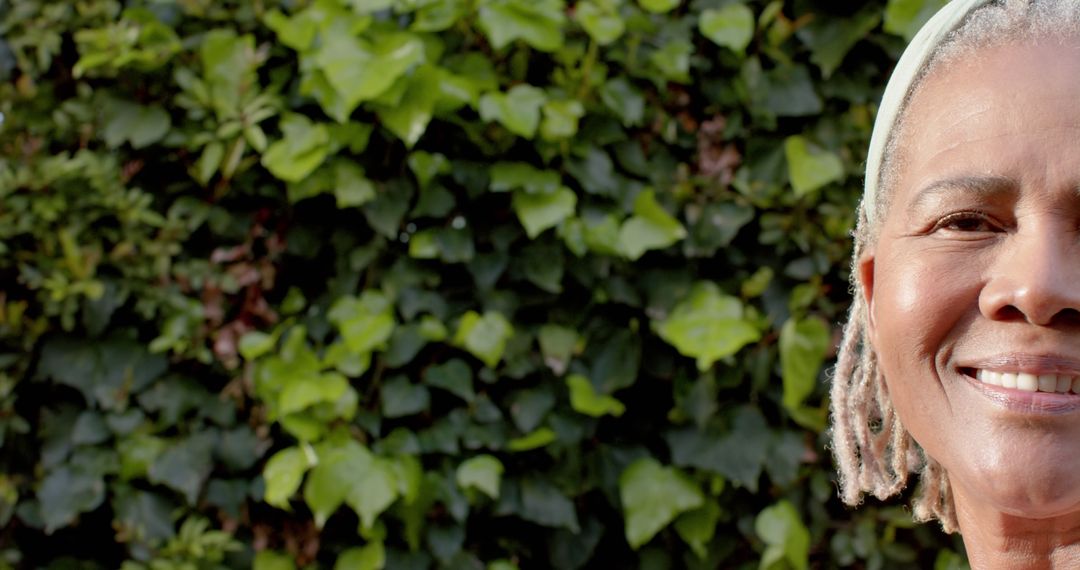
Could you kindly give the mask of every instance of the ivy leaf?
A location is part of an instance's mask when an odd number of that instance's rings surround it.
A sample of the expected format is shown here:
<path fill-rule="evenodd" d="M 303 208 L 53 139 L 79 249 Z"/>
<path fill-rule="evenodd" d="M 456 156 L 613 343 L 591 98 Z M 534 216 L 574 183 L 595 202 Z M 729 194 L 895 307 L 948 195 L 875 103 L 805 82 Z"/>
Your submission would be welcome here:
<path fill-rule="evenodd" d="M 171 118 L 163 108 L 155 106 L 143 106 L 131 102 L 115 99 L 109 99 L 104 106 L 104 123 L 103 136 L 107 145 L 115 149 L 126 141 L 136 149 L 142 148 L 160 140 L 166 135 L 171 127 Z"/>
<path fill-rule="evenodd" d="M 379 514 L 389 508 L 397 498 L 399 486 L 393 464 L 385 459 L 375 457 L 365 469 L 353 474 L 353 480 L 352 487 L 344 500 L 360 516 L 362 528 L 366 530 L 372 529 Z"/>
<path fill-rule="evenodd" d="M 480 27 L 488 37 L 495 49 L 500 50 L 515 40 L 521 39 L 534 48 L 546 52 L 553 52 L 563 46 L 563 28 L 565 21 L 565 3 L 561 0 L 491 0 L 480 7 L 478 20 Z"/>
<path fill-rule="evenodd" d="M 316 451 L 318 462 L 311 470 L 304 485 L 304 499 L 314 515 L 316 525 L 321 529 L 329 516 L 333 514 L 344 501 L 358 480 L 358 476 L 368 470 L 375 459 L 371 452 L 355 441 L 349 440 L 343 442 L 335 441 L 320 445 Z"/>
<path fill-rule="evenodd" d="M 411 149 L 425 132 L 428 124 L 431 120 L 440 94 L 439 86 L 442 76 L 440 68 L 429 65 L 425 65 L 418 68 L 408 80 L 404 93 L 395 105 L 379 106 L 376 111 L 386 127 L 405 143 L 406 147 Z"/>
<path fill-rule="evenodd" d="M 507 342 L 514 332 L 511 324 L 501 313 L 494 311 L 486 311 L 483 316 L 473 311 L 468 311 L 461 319 L 453 340 L 454 344 L 464 348 L 483 362 L 490 368 L 495 368 L 502 358 Z"/>
<path fill-rule="evenodd" d="M 514 193 L 512 201 L 512 206 L 530 239 L 534 239 L 544 231 L 557 225 L 561 222 L 574 214 L 577 202 L 576 194 L 570 188 L 563 187 L 555 192 L 546 194 L 531 194 L 522 190 Z"/>
<path fill-rule="evenodd" d="M 922 26 L 939 10 L 946 4 L 949 0 L 889 0 L 885 10 L 884 19 L 884 30 L 890 33 L 902 36 L 906 41 L 910 41 Z"/>
<path fill-rule="evenodd" d="M 629 260 L 637 260 L 645 251 L 665 248 L 686 237 L 686 230 L 678 221 L 664 210 L 655 199 L 654 194 L 650 189 L 639 193 L 634 202 L 634 215 L 624 222 L 619 231 L 619 249 Z"/>
<path fill-rule="evenodd" d="M 563 492 L 546 480 L 540 479 L 525 479 L 520 483 L 521 499 L 522 503 L 520 514 L 522 518 L 541 525 L 554 528 L 564 528 L 576 533 L 580 530 L 576 511 L 573 503 Z"/>
<path fill-rule="evenodd" d="M 680 0 L 639 0 L 639 5 L 644 9 L 650 12 L 659 14 L 668 12 L 672 10 L 680 4 Z"/>
<path fill-rule="evenodd" d="M 788 410 L 798 410 L 807 396 L 812 393 L 816 383 L 819 371 L 828 351 L 830 340 L 829 326 L 819 318 L 811 317 L 803 319 L 789 319 L 781 329 L 779 344 L 784 392 L 783 403 Z"/>
<path fill-rule="evenodd" d="M 691 78 L 689 74 L 690 66 L 690 59 L 695 50 L 693 44 L 683 39 L 676 39 L 668 42 L 659 49 L 650 54 L 649 59 L 661 73 L 664 78 L 679 83 L 689 83 Z"/>
<path fill-rule="evenodd" d="M 750 8 L 740 3 L 726 5 L 718 9 L 707 9 L 702 12 L 699 19 L 699 30 L 707 38 L 718 45 L 728 48 L 736 53 L 742 54 L 752 39 L 755 28 L 755 22 L 754 15 Z"/>
<path fill-rule="evenodd" d="M 264 332 L 258 331 L 251 331 L 243 335 L 239 341 L 238 348 L 239 352 L 244 359 L 251 361 L 256 359 L 272 350 L 276 341 L 275 337 Z"/>
<path fill-rule="evenodd" d="M 217 437 L 216 433 L 207 431 L 186 438 L 167 449 L 149 466 L 148 477 L 151 482 L 163 484 L 183 494 L 190 506 L 196 504 L 200 491 L 213 468 L 212 453 Z"/>
<path fill-rule="evenodd" d="M 375 187 L 371 180 L 366 178 L 364 170 L 359 166 L 348 160 L 336 160 L 332 162 L 334 186 L 333 190 L 336 200 L 338 209 L 361 206 L 375 199 L 377 195 Z"/>
<path fill-rule="evenodd" d="M 767 546 L 762 556 L 761 566 L 767 568 L 783 560 L 795 570 L 806 570 L 808 566 L 810 535 L 794 506 L 785 499 L 759 512 L 755 520 L 755 531 Z"/>
<path fill-rule="evenodd" d="M 646 105 L 644 95 L 629 81 L 624 77 L 620 76 L 612 79 L 603 84 L 599 91 L 601 100 L 607 108 L 617 115 L 625 127 L 631 127 L 641 124 L 644 119 Z"/>
<path fill-rule="evenodd" d="M 328 315 L 329 320 L 339 328 L 346 347 L 354 353 L 364 354 L 383 347 L 390 338 L 396 325 L 394 319 L 392 303 L 381 292 L 370 290 L 362 293 L 359 298 L 347 296 L 338 299 L 330 309 Z"/>
<path fill-rule="evenodd" d="M 682 514 L 675 522 L 675 528 L 680 537 L 690 546 L 699 559 L 705 560 L 708 555 L 708 546 L 716 534 L 716 528 L 721 515 L 721 509 L 715 500 L 707 500 L 703 507 Z"/>
<path fill-rule="evenodd" d="M 326 159 L 330 149 L 330 135 L 325 125 L 312 123 L 306 116 L 298 114 L 288 114 L 282 119 L 281 127 L 283 134 L 282 139 L 272 144 L 262 156 L 262 163 L 275 177 L 288 182 L 297 182 L 307 177 Z"/>
<path fill-rule="evenodd" d="M 842 179 L 844 174 L 843 165 L 840 158 L 834 154 L 811 145 L 805 138 L 799 135 L 792 135 L 785 140 L 785 154 L 787 159 L 790 180 L 796 196 L 802 197 L 828 184 Z"/>
<path fill-rule="evenodd" d="M 577 349 L 581 339 L 575 330 L 557 325 L 547 324 L 540 328 L 538 339 L 545 364 L 557 375 L 561 376 L 566 370 L 572 356 Z"/>
<path fill-rule="evenodd" d="M 63 465 L 48 474 L 43 480 L 37 494 L 46 533 L 50 534 L 56 530 L 72 524 L 80 513 L 88 512 L 97 508 L 105 499 L 105 483 L 101 476 L 95 475 L 73 466 Z"/>
<path fill-rule="evenodd" d="M 556 441 L 558 437 L 554 431 L 546 427 L 542 427 L 522 437 L 510 440 L 507 444 L 507 449 L 512 452 L 519 452 L 528 451 L 544 447 Z"/>
<path fill-rule="evenodd" d="M 825 78 L 830 77 L 854 45 L 867 36 L 881 21 L 880 6 L 867 6 L 850 17 L 842 20 L 827 18 L 817 19 L 796 33 L 811 50 L 811 61 L 817 65 Z"/>
<path fill-rule="evenodd" d="M 334 566 L 334 570 L 381 570 L 385 567 L 386 561 L 385 549 L 382 542 L 377 541 L 370 543 L 363 547 L 355 547 L 347 549 L 340 554 L 337 559 Z"/>
<path fill-rule="evenodd" d="M 609 414 L 619 418 L 625 411 L 625 406 L 616 399 L 610 396 L 598 394 L 588 378 L 578 374 L 572 374 L 565 380 L 570 391 L 571 405 L 575 411 L 593 417 L 600 417 Z"/>
<path fill-rule="evenodd" d="M 480 455 L 464 461 L 456 470 L 456 479 L 458 486 L 463 489 L 474 488 L 484 493 L 492 499 L 498 500 L 500 492 L 500 483 L 504 468 L 501 462 L 491 455 Z"/>
<path fill-rule="evenodd" d="M 539 125 L 541 108 L 546 100 L 546 96 L 543 90 L 528 84 L 518 84 L 505 93 L 494 92 L 483 95 L 480 100 L 479 109 L 482 120 L 487 121 L 498 121 L 511 132 L 528 139 L 532 139 L 535 135 Z"/>
<path fill-rule="evenodd" d="M 428 368 L 424 376 L 424 380 L 428 385 L 446 390 L 456 395 L 469 403 L 473 402 L 476 397 L 473 387 L 472 371 L 466 363 L 459 359 L 451 359 L 445 363 Z"/>
<path fill-rule="evenodd" d="M 576 19 L 595 42 L 601 46 L 609 45 L 622 36 L 626 28 L 625 22 L 617 12 L 608 6 L 602 6 L 594 0 L 584 0 L 576 4 L 574 10 Z"/>
<path fill-rule="evenodd" d="M 503 192 L 515 190 L 521 190 L 528 194 L 553 194 L 561 188 L 561 175 L 556 171 L 538 169 L 528 163 L 518 162 L 497 162 L 490 167 L 490 190 L 494 192 Z"/>
<path fill-rule="evenodd" d="M 619 478 L 619 491 L 625 517 L 625 536 L 631 547 L 636 550 L 649 541 L 681 513 L 702 507 L 706 501 L 699 487 L 677 468 L 665 467 L 652 458 L 641 458 L 625 469 Z"/>
<path fill-rule="evenodd" d="M 579 121 L 585 114 L 584 106 L 580 102 L 572 100 L 554 100 L 545 102 L 542 108 L 543 118 L 540 128 L 541 139 L 548 141 L 557 141 L 570 138 L 577 134 Z"/>
<path fill-rule="evenodd" d="M 659 335 L 683 355 L 697 358 L 698 369 L 702 371 L 708 370 L 716 361 L 736 353 L 744 346 L 759 339 L 760 331 L 743 317 L 744 307 L 739 299 L 721 293 L 718 287 L 712 282 L 700 282 L 693 287 L 688 296 L 677 305 L 667 319 L 654 324 Z"/>
<path fill-rule="evenodd" d="M 414 384 L 405 376 L 398 376 L 387 381 L 383 388 L 381 395 L 382 407 L 381 407 L 383 415 L 388 418 L 398 418 L 419 413 L 427 409 L 430 405 L 430 394 L 425 386 Z"/>
<path fill-rule="evenodd" d="M 269 550 L 261 550 L 256 555 L 252 564 L 252 570 L 296 570 L 296 566 L 293 559 L 290 555 L 276 552 Z"/>
<path fill-rule="evenodd" d="M 263 472 L 263 477 L 266 483 L 264 498 L 266 503 L 289 511 L 289 501 L 296 493 L 300 487 L 303 477 L 309 466 L 308 460 L 304 452 L 298 447 L 290 447 L 274 454 L 267 462 Z"/>
<path fill-rule="evenodd" d="M 313 57 L 315 63 L 325 76 L 326 80 L 343 102 L 342 112 L 346 117 L 361 102 L 371 100 L 383 94 L 411 68 L 423 59 L 423 42 L 416 35 L 405 32 L 389 33 L 371 39 L 355 37 L 346 26 L 336 26 L 328 29 L 323 36 L 323 45 Z"/>

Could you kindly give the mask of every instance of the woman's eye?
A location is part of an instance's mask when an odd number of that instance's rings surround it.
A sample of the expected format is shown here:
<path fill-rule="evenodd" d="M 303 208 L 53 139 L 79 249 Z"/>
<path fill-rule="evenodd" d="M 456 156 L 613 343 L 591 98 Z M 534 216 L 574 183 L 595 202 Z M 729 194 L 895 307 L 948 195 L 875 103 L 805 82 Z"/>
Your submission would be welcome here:
<path fill-rule="evenodd" d="M 957 232 L 993 232 L 998 231 L 998 226 L 984 214 L 976 212 L 962 212 L 947 216 L 939 221 L 935 226 L 934 230 L 947 230 Z"/>

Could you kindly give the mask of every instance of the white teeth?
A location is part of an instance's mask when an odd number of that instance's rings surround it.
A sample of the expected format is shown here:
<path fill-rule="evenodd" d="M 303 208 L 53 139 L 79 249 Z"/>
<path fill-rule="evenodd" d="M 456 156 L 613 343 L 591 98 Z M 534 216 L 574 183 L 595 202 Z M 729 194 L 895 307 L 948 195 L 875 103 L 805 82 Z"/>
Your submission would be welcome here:
<path fill-rule="evenodd" d="M 1050 393 L 1067 393 L 1072 392 L 1080 394 L 1080 377 L 1050 374 L 1037 375 L 1028 373 L 997 372 L 979 369 L 975 375 L 976 379 L 985 384 L 1032 392 L 1036 391 Z"/>
<path fill-rule="evenodd" d="M 1038 390 L 1042 392 L 1055 392 L 1057 384 L 1057 376 L 1050 374 L 1048 375 L 1042 375 L 1038 376 Z"/>
<path fill-rule="evenodd" d="M 1071 390 L 1073 381 L 1071 377 L 1066 376 L 1062 375 L 1057 377 L 1056 388 L 1055 392 L 1062 393 L 1067 393 Z"/>
<path fill-rule="evenodd" d="M 1017 376 L 1017 390 L 1033 392 L 1038 390 L 1038 377 L 1034 375 L 1026 373 L 1019 373 Z"/>

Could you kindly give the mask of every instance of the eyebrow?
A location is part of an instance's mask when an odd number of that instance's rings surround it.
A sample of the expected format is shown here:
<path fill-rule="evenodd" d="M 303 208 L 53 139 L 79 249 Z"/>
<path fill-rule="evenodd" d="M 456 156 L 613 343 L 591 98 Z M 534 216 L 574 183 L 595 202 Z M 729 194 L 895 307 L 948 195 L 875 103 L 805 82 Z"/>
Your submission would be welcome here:
<path fill-rule="evenodd" d="M 953 192 L 973 193 L 980 198 L 988 199 L 1016 192 L 1019 185 L 1018 181 L 1007 176 L 989 175 L 962 175 L 933 181 L 919 190 L 909 206 L 909 211 L 914 211 L 931 201 Z"/>

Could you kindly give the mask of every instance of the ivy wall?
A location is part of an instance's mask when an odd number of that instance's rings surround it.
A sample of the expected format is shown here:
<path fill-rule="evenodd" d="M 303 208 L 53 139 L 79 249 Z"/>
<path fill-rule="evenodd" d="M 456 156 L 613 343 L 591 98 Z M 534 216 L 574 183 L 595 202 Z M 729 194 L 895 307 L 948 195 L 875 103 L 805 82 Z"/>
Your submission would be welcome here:
<path fill-rule="evenodd" d="M 825 380 L 846 308 L 849 238 L 869 133 L 884 81 L 909 36 L 942 0 L 843 2 L 827 0 L 0 0 L 0 568 L 255 569 L 963 568 L 958 542 L 931 526 L 914 526 L 903 501 L 847 509 L 839 503 L 826 438 Z"/>

